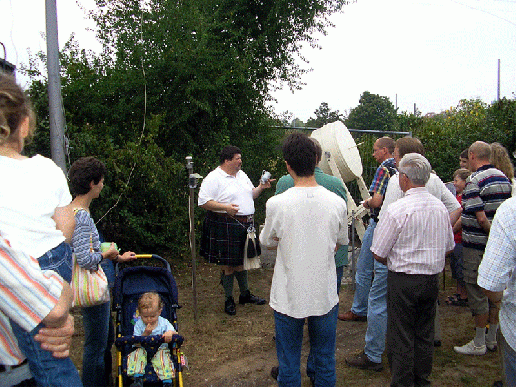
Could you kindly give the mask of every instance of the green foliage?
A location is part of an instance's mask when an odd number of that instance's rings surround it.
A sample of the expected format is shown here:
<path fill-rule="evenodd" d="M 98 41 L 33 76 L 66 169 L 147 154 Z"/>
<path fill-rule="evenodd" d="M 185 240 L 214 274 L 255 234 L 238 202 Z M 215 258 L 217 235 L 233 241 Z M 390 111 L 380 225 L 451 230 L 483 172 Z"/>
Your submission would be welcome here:
<path fill-rule="evenodd" d="M 499 142 L 507 148 L 511 154 L 514 149 L 516 130 L 516 101 L 504 99 L 489 106 L 482 101 L 474 99 L 475 100 L 461 100 L 457 106 L 433 117 L 422 117 L 404 113 L 398 116 L 398 121 L 400 130 L 412 131 L 413 136 L 420 138 L 425 147 L 427 157 L 431 163 L 433 168 L 442 179 L 448 181 L 452 179 L 453 172 L 459 168 L 458 161 L 460 153 L 474 142 L 480 140 L 488 143 Z"/>
<path fill-rule="evenodd" d="M 348 128 L 363 130 L 390 131 L 396 130 L 396 110 L 394 106 L 390 101 L 388 97 L 382 96 L 365 91 L 361 96 L 359 101 L 359 105 L 351 110 L 348 117 L 344 122 Z"/>
<path fill-rule="evenodd" d="M 338 110 L 334 111 L 330 110 L 328 103 L 322 102 L 318 109 L 315 110 L 314 115 L 315 113 L 315 118 L 310 117 L 306 124 L 307 127 L 311 127 L 320 128 L 325 125 L 339 120 L 343 120 L 343 116 Z"/>

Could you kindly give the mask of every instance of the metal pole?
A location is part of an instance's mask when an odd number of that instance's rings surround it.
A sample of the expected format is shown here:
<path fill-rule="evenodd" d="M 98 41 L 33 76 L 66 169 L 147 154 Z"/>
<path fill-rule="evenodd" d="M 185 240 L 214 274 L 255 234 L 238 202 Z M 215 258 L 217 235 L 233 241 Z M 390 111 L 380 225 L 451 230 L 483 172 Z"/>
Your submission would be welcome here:
<path fill-rule="evenodd" d="M 59 54 L 57 14 L 56 0 L 45 0 L 46 16 L 47 50 L 48 87 L 49 101 L 50 141 L 52 160 L 66 173 L 66 164 L 64 143 L 64 130 L 65 124 L 64 115 L 62 109 Z"/>
<path fill-rule="evenodd" d="M 189 176 L 189 212 L 190 234 L 190 241 L 192 261 L 192 281 L 193 299 L 194 317 L 194 321 L 197 322 L 197 300 L 196 277 L 196 249 L 195 238 L 194 215 L 194 190 L 197 186 L 197 179 L 193 173 L 193 165 L 192 156 L 186 156 L 186 166 Z"/>
<path fill-rule="evenodd" d="M 355 245 L 355 231 L 356 221 L 355 216 L 356 212 L 352 210 L 352 214 L 351 235 L 352 257 L 351 267 L 352 271 L 352 290 L 354 291 L 356 287 L 356 281 L 355 283 L 356 273 L 356 266 Z"/>
<path fill-rule="evenodd" d="M 500 59 L 498 59 L 498 65 L 497 82 L 497 101 L 500 101 Z"/>

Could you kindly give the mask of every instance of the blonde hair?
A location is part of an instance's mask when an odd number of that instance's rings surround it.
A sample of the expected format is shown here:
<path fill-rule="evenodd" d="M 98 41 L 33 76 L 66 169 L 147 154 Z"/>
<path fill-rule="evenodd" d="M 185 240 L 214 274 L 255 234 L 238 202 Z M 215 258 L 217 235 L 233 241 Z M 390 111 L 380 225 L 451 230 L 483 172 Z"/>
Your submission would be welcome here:
<path fill-rule="evenodd" d="M 35 128 L 35 115 L 30 101 L 28 97 L 17 83 L 13 76 L 5 73 L 0 72 L 0 145 L 10 141 L 15 134 L 25 118 L 29 117 L 29 138 L 33 136 Z"/>
<path fill-rule="evenodd" d="M 469 170 L 464 168 L 460 168 L 455 171 L 453 175 L 454 178 L 458 176 L 461 180 L 466 181 L 466 179 L 470 176 L 472 172 Z"/>
<path fill-rule="evenodd" d="M 495 143 L 490 144 L 491 148 L 491 154 L 490 161 L 493 166 L 498 169 L 504 173 L 508 179 L 512 181 L 514 178 L 514 168 L 511 162 L 508 152 L 504 146 L 497 142 L 493 142 Z"/>
<path fill-rule="evenodd" d="M 154 292 L 146 292 L 141 295 L 138 301 L 138 310 L 140 313 L 145 310 L 154 310 L 157 305 L 157 309 L 161 309 L 163 306 L 163 302 L 161 298 L 158 293 Z"/>

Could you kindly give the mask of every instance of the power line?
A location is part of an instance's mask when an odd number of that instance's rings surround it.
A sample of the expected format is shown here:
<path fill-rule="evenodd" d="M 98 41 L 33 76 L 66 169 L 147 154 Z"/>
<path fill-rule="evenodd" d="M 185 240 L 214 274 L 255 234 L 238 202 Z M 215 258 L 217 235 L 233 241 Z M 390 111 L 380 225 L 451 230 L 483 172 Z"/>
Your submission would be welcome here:
<path fill-rule="evenodd" d="M 491 12 L 481 9 L 465 4 L 455 0 L 449 0 L 452 2 L 457 4 L 471 9 L 477 11 L 482 12 L 494 17 L 505 21 L 511 24 L 512 25 L 516 26 L 516 23 L 515 23 L 512 21 L 497 15 Z M 510 1 L 512 3 L 516 3 L 516 1 Z M 509 1 L 505 1 L 508 2 L 510 2 Z"/>

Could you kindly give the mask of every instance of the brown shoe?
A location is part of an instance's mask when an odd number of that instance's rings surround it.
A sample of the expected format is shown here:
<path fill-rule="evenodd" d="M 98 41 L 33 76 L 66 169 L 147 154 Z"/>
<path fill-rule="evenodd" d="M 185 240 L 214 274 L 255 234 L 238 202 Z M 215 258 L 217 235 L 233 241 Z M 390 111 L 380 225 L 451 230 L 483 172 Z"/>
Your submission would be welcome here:
<path fill-rule="evenodd" d="M 345 362 L 351 367 L 359 368 L 360 369 L 377 371 L 378 372 L 383 370 L 383 366 L 382 363 L 377 363 L 370 361 L 364 351 L 359 354 L 345 359 Z"/>
<path fill-rule="evenodd" d="M 356 314 L 350 310 L 350 311 L 343 313 L 345 314 L 340 314 L 338 315 L 338 319 L 344 321 L 358 321 L 362 322 L 367 321 L 367 316 L 361 316 Z"/>

